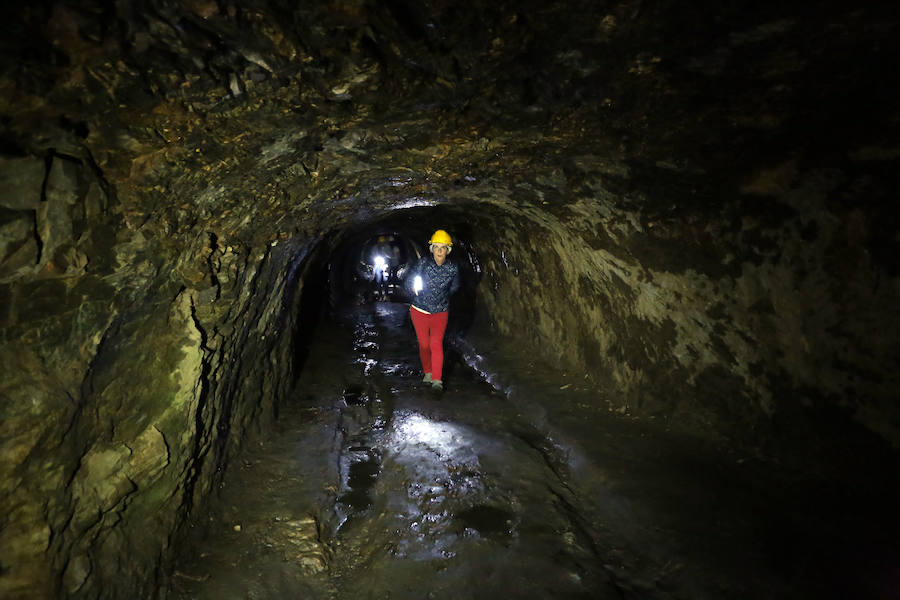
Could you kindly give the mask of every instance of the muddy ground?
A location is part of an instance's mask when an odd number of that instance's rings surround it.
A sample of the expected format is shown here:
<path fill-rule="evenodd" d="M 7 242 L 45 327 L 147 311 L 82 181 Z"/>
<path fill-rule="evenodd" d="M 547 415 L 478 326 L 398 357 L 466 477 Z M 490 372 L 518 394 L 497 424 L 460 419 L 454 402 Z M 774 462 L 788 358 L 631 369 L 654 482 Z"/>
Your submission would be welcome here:
<path fill-rule="evenodd" d="M 319 323 L 294 394 L 271 434 L 252 443 L 227 475 L 221 495 L 182 552 L 168 596 L 174 599 L 367 598 L 888 598 L 900 591 L 900 565 L 893 488 L 888 481 L 853 482 L 807 476 L 736 453 L 717 445 L 613 414 L 576 382 L 537 367 L 504 377 L 515 385 L 497 386 L 496 377 L 479 369 L 478 354 L 463 345 L 447 351 L 446 391 L 438 396 L 423 386 L 407 304 L 381 302 L 345 308 Z"/>

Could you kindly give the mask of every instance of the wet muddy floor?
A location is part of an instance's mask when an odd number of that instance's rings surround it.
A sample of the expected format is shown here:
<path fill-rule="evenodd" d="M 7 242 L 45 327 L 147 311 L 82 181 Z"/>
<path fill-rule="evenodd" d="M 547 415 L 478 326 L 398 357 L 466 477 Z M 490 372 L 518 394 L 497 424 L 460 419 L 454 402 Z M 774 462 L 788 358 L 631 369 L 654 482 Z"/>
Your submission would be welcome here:
<path fill-rule="evenodd" d="M 773 473 L 767 466 L 709 445 L 609 414 L 604 404 L 579 393 L 578 382 L 560 383 L 560 374 L 542 373 L 537 367 L 515 378 L 515 390 L 491 383 L 472 349 L 447 352 L 446 392 L 438 396 L 423 386 L 407 305 L 384 302 L 347 308 L 319 324 L 293 398 L 284 404 L 276 429 L 250 444 L 230 470 L 219 498 L 177 565 L 168 597 L 218 600 L 294 598 L 352 599 L 499 598 L 900 598 L 900 569 L 894 501 L 882 488 L 847 490 L 840 486 Z"/>

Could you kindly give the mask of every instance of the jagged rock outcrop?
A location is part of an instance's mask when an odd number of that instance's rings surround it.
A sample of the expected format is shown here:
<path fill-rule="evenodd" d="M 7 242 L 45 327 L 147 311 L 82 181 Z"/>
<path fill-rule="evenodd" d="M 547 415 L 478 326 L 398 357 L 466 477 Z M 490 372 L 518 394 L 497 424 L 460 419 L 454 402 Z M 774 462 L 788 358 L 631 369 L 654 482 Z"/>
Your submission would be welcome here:
<path fill-rule="evenodd" d="M 810 440 L 834 435 L 899 443 L 900 253 L 894 195 L 898 185 L 897 106 L 888 91 L 896 81 L 897 20 L 888 7 L 716 5 L 692 9 L 676 3 L 351 2 L 191 2 L 37 2 L 3 9 L 9 32 L 0 43 L 0 243 L 2 499 L 7 510 L 0 520 L 0 594 L 11 597 L 148 597 L 157 593 L 169 550 L 216 482 L 245 434 L 271 419 L 294 378 L 294 330 L 303 293 L 320 294 L 311 282 L 349 229 L 396 219 L 423 236 L 436 223 L 452 231 L 468 256 L 475 317 L 471 338 L 493 334 L 594 385 L 608 408 L 752 445 L 769 444 L 788 428 Z"/>

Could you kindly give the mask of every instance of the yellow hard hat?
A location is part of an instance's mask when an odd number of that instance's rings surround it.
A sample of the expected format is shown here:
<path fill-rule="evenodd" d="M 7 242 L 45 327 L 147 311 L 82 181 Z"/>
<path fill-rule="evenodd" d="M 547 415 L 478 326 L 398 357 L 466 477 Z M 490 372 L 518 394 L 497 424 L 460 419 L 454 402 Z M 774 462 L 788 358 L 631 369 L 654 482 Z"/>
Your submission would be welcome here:
<path fill-rule="evenodd" d="M 429 244 L 445 244 L 448 246 L 452 246 L 452 240 L 450 236 L 446 231 L 439 229 L 434 232 L 429 241 Z"/>

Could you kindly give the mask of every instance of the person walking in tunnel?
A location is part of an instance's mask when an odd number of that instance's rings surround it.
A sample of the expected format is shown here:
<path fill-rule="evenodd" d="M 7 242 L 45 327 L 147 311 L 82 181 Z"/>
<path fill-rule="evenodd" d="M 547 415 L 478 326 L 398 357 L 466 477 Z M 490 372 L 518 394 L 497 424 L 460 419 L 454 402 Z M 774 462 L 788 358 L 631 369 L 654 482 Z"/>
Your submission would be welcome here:
<path fill-rule="evenodd" d="M 424 375 L 423 382 L 437 392 L 443 392 L 443 339 L 448 320 L 450 296 L 459 289 L 459 267 L 447 259 L 452 249 L 452 239 L 446 231 L 438 229 L 431 237 L 429 241 L 430 256 L 425 256 L 419 259 L 408 274 L 406 281 L 406 287 L 411 296 L 410 314 L 417 338 Z"/>

